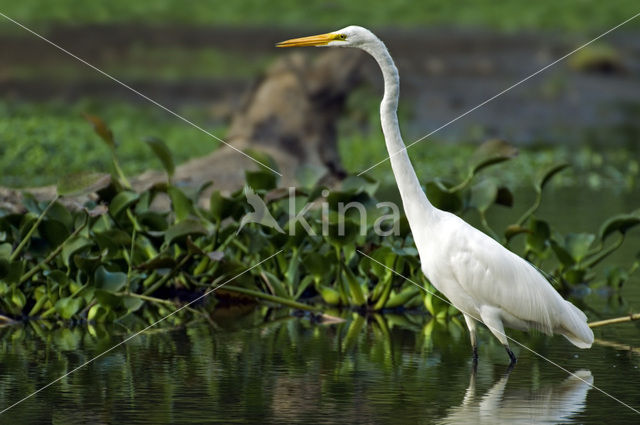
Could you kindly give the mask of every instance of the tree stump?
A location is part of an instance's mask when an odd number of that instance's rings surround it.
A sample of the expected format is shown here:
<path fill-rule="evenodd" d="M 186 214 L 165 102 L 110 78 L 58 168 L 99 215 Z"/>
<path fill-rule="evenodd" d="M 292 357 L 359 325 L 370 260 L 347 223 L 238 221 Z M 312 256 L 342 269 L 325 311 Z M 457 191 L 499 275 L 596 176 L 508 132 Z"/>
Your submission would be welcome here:
<path fill-rule="evenodd" d="M 328 51 L 312 60 L 309 56 L 297 52 L 286 56 L 276 62 L 256 81 L 233 118 L 225 141 L 240 151 L 253 150 L 266 153 L 274 159 L 282 176 L 280 185 L 295 185 L 295 170 L 304 163 L 326 168 L 326 176 L 329 180 L 342 178 L 345 174 L 340 162 L 337 144 L 337 123 L 349 94 L 362 79 L 362 69 L 363 55 L 358 52 L 337 49 Z M 177 184 L 197 185 L 213 180 L 215 190 L 234 191 L 244 184 L 244 170 L 255 170 L 262 167 L 228 146 L 223 146 L 206 156 L 188 161 L 177 168 L 175 176 Z M 163 177 L 146 173 L 135 180 L 138 187 L 143 188 Z"/>
<path fill-rule="evenodd" d="M 328 183 L 338 180 L 345 174 L 341 165 L 337 145 L 337 123 L 349 94 L 363 78 L 362 68 L 363 54 L 345 49 L 331 49 L 320 54 L 308 55 L 297 52 L 288 54 L 273 64 L 252 86 L 239 109 L 234 115 L 225 141 L 240 151 L 252 150 L 265 153 L 274 159 L 281 174 L 280 186 L 295 185 L 295 172 L 302 164 L 311 164 L 326 169 L 325 179 Z M 220 190 L 228 193 L 243 187 L 245 180 L 245 171 L 261 169 L 260 165 L 228 146 L 221 145 L 218 149 L 206 156 L 190 160 L 178 166 L 174 176 L 174 182 L 179 185 L 198 186 L 210 181 L 214 183 L 208 194 L 203 192 L 203 199 L 208 196 L 211 190 Z M 0 188 L 0 209 L 16 212 L 22 210 L 22 191 L 30 192 L 40 199 L 52 199 L 57 192 L 54 186 L 18 190 Z M 132 184 L 137 191 L 144 191 L 154 184 L 164 181 L 166 177 L 161 171 L 148 171 L 131 179 Z"/>

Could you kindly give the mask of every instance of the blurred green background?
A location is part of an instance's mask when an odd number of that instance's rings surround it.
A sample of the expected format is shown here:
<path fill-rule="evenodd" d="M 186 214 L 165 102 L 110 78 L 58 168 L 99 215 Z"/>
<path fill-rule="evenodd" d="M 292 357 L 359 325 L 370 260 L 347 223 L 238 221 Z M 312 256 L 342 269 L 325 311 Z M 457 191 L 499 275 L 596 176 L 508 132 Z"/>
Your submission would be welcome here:
<path fill-rule="evenodd" d="M 166 0 L 135 2 L 120 0 L 93 2 L 69 0 L 19 2 L 0 0 L 0 12 L 53 40 L 93 64 L 223 138 L 243 93 L 274 59 L 284 54 L 271 46 L 280 39 L 336 29 L 351 24 L 365 25 L 384 36 L 397 38 L 392 47 L 402 46 L 404 57 L 423 55 L 429 61 L 430 52 L 411 50 L 411 37 L 445 42 L 453 36 L 471 40 L 479 36 L 503 40 L 495 48 L 497 54 L 509 40 L 542 46 L 562 39 L 562 45 L 534 63 L 545 65 L 577 45 L 638 14 L 638 2 L 622 0 L 603 2 L 585 0 L 524 2 L 520 1 L 389 1 L 372 4 L 361 0 L 345 2 L 242 1 L 232 2 L 211 1 L 185 2 Z M 110 169 L 109 155 L 81 114 L 86 112 L 102 117 L 114 130 L 125 173 L 134 173 L 160 166 L 141 139 L 148 136 L 162 137 L 172 150 L 178 162 L 213 151 L 218 143 L 49 45 L 5 18 L 0 17 L 0 172 L 0 185 L 21 187 L 54 183 L 60 174 L 88 169 L 104 171 Z M 597 109 L 584 112 L 585 132 L 577 136 L 574 130 L 521 134 L 504 130 L 486 131 L 497 112 L 487 108 L 489 116 L 473 116 L 456 131 L 433 137 L 439 147 L 427 143 L 411 151 L 418 170 L 425 178 L 454 173 L 458 164 L 463 164 L 478 142 L 491 136 L 506 137 L 512 143 L 530 145 L 512 169 L 513 179 L 525 178 L 543 164 L 561 159 L 571 160 L 582 175 L 564 178 L 570 185 L 583 178 L 592 185 L 634 186 L 637 173 L 638 105 L 625 100 L 622 116 L 606 121 Z M 424 94 L 405 89 L 400 114 L 407 138 L 418 138 L 462 112 L 536 70 L 533 63 L 513 70 L 510 64 L 520 60 L 515 53 L 512 61 L 498 62 L 496 73 L 503 76 L 486 87 L 481 74 L 468 79 L 468 84 L 482 91 L 467 99 L 467 87 L 451 95 L 464 107 L 438 110 L 425 79 L 430 64 L 413 68 L 398 61 L 403 80 L 424 88 Z M 386 156 L 376 118 L 380 89 L 367 84 L 354 92 L 340 126 L 340 149 L 346 169 L 356 173 Z M 603 61 L 621 68 L 606 78 L 625 83 L 619 90 L 631 97 L 638 95 L 638 62 L 627 58 L 629 52 L 638 53 L 638 18 L 585 54 L 584 63 Z M 547 80 L 526 83 L 525 95 L 553 100 L 573 81 L 573 74 L 551 74 Z M 536 112 L 523 108 L 511 127 L 520 127 L 535 119 Z M 373 175 L 384 180 L 391 177 L 381 166 Z M 564 133 L 580 140 L 565 144 Z M 607 97 L 604 108 L 614 101 Z M 448 81 L 444 75 L 434 81 Z"/>
<path fill-rule="evenodd" d="M 60 24 L 71 25 L 126 23 L 155 25 L 162 24 L 197 26 L 225 25 L 232 26 L 273 26 L 317 28 L 328 26 L 344 26 L 352 24 L 375 27 L 421 27 L 426 25 L 492 28 L 516 31 L 528 29 L 545 29 L 591 31 L 616 25 L 638 12 L 638 3 L 630 0 L 611 0 L 606 2 L 591 0 L 580 0 L 524 2 L 519 0 L 504 0 L 499 2 L 488 0 L 460 0 L 452 2 L 437 0 L 427 0 L 418 2 L 407 0 L 391 0 L 373 3 L 365 0 L 337 1 L 308 0 L 303 3 L 289 0 L 263 1 L 259 0 L 225 1 L 189 1 L 161 0 L 134 2 L 123 0 L 113 0 L 106 2 L 89 2 L 77 0 L 65 0 L 20 2 L 1 0 L 0 5 L 2 12 L 26 24 L 41 27 Z"/>

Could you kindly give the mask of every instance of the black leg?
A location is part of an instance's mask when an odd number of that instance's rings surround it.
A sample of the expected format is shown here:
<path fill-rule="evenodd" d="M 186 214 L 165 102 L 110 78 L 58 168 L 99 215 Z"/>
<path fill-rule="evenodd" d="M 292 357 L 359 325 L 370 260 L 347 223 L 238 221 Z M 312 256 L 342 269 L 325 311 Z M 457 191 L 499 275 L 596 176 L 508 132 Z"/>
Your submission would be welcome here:
<path fill-rule="evenodd" d="M 508 354 L 510 359 L 510 363 L 508 367 L 507 372 L 508 373 L 513 369 L 517 362 L 517 359 L 513 352 L 511 351 L 509 347 L 505 345 L 505 348 Z"/>
<path fill-rule="evenodd" d="M 472 376 L 475 376 L 477 372 L 478 360 L 478 354 L 477 345 L 474 345 L 472 349 Z"/>

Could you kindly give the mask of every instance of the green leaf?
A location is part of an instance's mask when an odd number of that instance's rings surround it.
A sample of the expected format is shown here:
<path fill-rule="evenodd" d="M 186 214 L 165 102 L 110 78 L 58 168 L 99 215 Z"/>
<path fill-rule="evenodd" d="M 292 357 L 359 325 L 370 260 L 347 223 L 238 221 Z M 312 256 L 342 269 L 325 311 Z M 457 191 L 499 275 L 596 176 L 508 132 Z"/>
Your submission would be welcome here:
<path fill-rule="evenodd" d="M 360 233 L 360 223 L 357 223 L 352 220 L 343 217 L 342 226 L 338 220 L 338 223 L 330 223 L 328 227 L 328 233 L 326 236 L 328 241 L 335 246 L 341 247 L 353 243 Z M 296 231 L 304 232 L 303 228 L 297 228 Z"/>
<path fill-rule="evenodd" d="M 70 233 L 66 226 L 62 223 L 56 220 L 44 220 L 40 225 L 39 230 L 40 234 L 52 247 L 56 247 L 65 241 L 70 234 Z"/>
<path fill-rule="evenodd" d="M 584 258 L 588 252 L 591 245 L 595 239 L 595 235 L 591 234 L 583 233 L 578 234 L 574 233 L 570 233 L 565 236 L 565 247 L 567 251 L 572 257 L 576 262 L 580 262 Z"/>
<path fill-rule="evenodd" d="M 78 197 L 101 190 L 109 186 L 111 182 L 111 174 L 88 172 L 79 172 L 66 175 L 60 178 L 57 183 L 57 193 L 61 196 Z"/>
<path fill-rule="evenodd" d="M 346 280 L 349 290 L 350 296 L 349 298 L 352 304 L 356 306 L 361 306 L 366 303 L 366 299 L 363 292 L 362 288 L 356 277 L 350 269 L 349 267 L 344 267 L 344 276 Z"/>
<path fill-rule="evenodd" d="M 85 253 L 79 253 L 73 256 L 73 264 L 80 270 L 90 275 L 97 269 L 97 267 L 103 263 L 103 255 L 88 255 Z"/>
<path fill-rule="evenodd" d="M 605 273 L 606 281 L 608 286 L 614 288 L 620 288 L 629 278 L 629 273 L 623 268 L 619 266 L 609 266 L 605 268 Z"/>
<path fill-rule="evenodd" d="M 76 236 L 70 241 L 66 243 L 62 250 L 62 261 L 65 266 L 69 267 L 69 258 L 74 254 L 93 245 L 93 242 L 88 239 L 84 238 L 80 236 Z"/>
<path fill-rule="evenodd" d="M 150 260 L 139 265 L 135 266 L 135 269 L 140 270 L 145 270 L 168 269 L 172 269 L 177 264 L 176 260 L 171 257 L 167 256 L 160 255 L 155 257 Z"/>
<path fill-rule="evenodd" d="M 551 246 L 558 259 L 562 264 L 566 266 L 570 266 L 574 265 L 576 261 L 573 257 L 564 247 L 559 244 L 554 240 L 551 240 Z"/>
<path fill-rule="evenodd" d="M 327 173 L 327 169 L 322 166 L 314 164 L 304 164 L 297 168 L 295 173 L 295 177 L 300 186 L 301 187 L 307 189 L 314 187 Z"/>
<path fill-rule="evenodd" d="M 82 300 L 78 298 L 66 297 L 58 300 L 55 305 L 55 309 L 58 314 L 64 319 L 70 319 L 80 308 L 82 304 Z"/>
<path fill-rule="evenodd" d="M 453 193 L 449 192 L 447 187 L 439 181 L 431 181 L 426 184 L 426 192 L 427 196 L 434 206 L 449 212 L 457 212 L 461 210 L 463 204 L 459 194 L 457 192 Z"/>
<path fill-rule="evenodd" d="M 489 140 L 480 145 L 473 154 L 470 161 L 470 174 L 474 175 L 483 169 L 492 165 L 514 158 L 518 154 L 518 150 L 503 140 L 493 139 L 494 140 Z"/>
<path fill-rule="evenodd" d="M 122 302 L 122 298 L 117 295 L 113 294 L 112 292 L 99 289 L 95 289 L 95 294 L 96 300 L 103 306 L 112 309 L 116 308 L 120 306 Z"/>
<path fill-rule="evenodd" d="M 91 123 L 95 132 L 111 149 L 115 149 L 115 142 L 114 137 L 112 132 L 103 120 L 97 116 L 85 113 L 84 116 L 87 121 Z"/>
<path fill-rule="evenodd" d="M 144 303 L 145 302 L 141 299 L 136 297 L 130 296 L 123 296 L 122 299 L 122 303 L 128 314 L 136 311 L 140 309 Z"/>
<path fill-rule="evenodd" d="M 294 299 L 296 300 L 300 298 L 307 288 L 312 284 L 314 279 L 313 276 L 308 275 L 303 278 L 299 284 L 298 288 L 293 298 Z"/>
<path fill-rule="evenodd" d="M 302 262 L 307 272 L 317 278 L 321 278 L 330 271 L 335 260 L 314 251 L 307 254 L 302 257 Z"/>
<path fill-rule="evenodd" d="M 70 286 L 71 282 L 70 278 L 63 271 L 59 270 L 50 270 L 44 272 L 45 277 L 46 276 L 49 287 L 53 287 L 57 286 L 61 288 L 66 288 Z"/>
<path fill-rule="evenodd" d="M 23 292 L 16 288 L 15 287 L 12 291 L 10 300 L 13 306 L 14 306 L 19 310 L 17 311 L 21 311 L 26 304 L 26 298 Z"/>
<path fill-rule="evenodd" d="M 137 193 L 129 191 L 122 191 L 115 196 L 110 203 L 109 208 L 110 214 L 114 217 L 118 216 L 120 213 L 139 199 L 139 195 Z"/>
<path fill-rule="evenodd" d="M 433 317 L 438 318 L 442 318 L 447 316 L 449 305 L 441 297 L 435 295 L 433 288 L 428 292 L 427 292 L 424 299 L 424 303 L 427 310 Z"/>
<path fill-rule="evenodd" d="M 273 294 L 279 297 L 286 299 L 291 299 L 291 297 L 287 290 L 286 285 L 279 279 L 274 274 L 267 271 L 263 271 L 262 274 L 265 278 L 266 282 Z"/>
<path fill-rule="evenodd" d="M 584 283 L 585 280 L 586 270 L 579 269 L 575 269 L 571 268 L 563 273 L 563 278 L 568 282 L 573 285 Z"/>
<path fill-rule="evenodd" d="M 149 137 L 144 140 L 154 153 L 160 160 L 163 166 L 169 177 L 169 178 L 173 177 L 174 172 L 175 168 L 172 155 L 169 149 L 165 143 L 161 140 L 153 137 Z"/>
<path fill-rule="evenodd" d="M 373 196 L 377 190 L 379 186 L 379 182 L 372 178 L 363 174 L 362 176 L 348 176 L 342 181 L 341 185 L 341 189 L 343 192 L 354 193 L 358 193 L 365 192 L 371 196 Z"/>
<path fill-rule="evenodd" d="M 111 254 L 115 254 L 120 248 L 129 248 L 131 244 L 131 233 L 115 228 L 102 231 L 95 231 L 93 234 L 93 239 L 98 245 L 101 250 L 108 249 Z"/>
<path fill-rule="evenodd" d="M 370 267 L 372 273 L 380 278 L 388 274 L 393 273 L 388 269 L 393 269 L 397 254 L 393 252 L 391 248 L 387 246 L 381 246 L 371 253 L 369 254 L 374 260 L 366 259 L 369 261 Z"/>
<path fill-rule="evenodd" d="M 640 223 L 640 209 L 630 214 L 622 214 L 609 218 L 601 227 L 599 234 L 600 240 L 603 241 L 614 232 L 619 232 L 623 234 Z"/>
<path fill-rule="evenodd" d="M 485 212 L 495 201 L 498 193 L 498 187 L 496 183 L 493 179 L 485 179 L 473 186 L 471 190 L 471 194 L 470 205 L 481 212 Z"/>
<path fill-rule="evenodd" d="M 87 320 L 91 321 L 102 322 L 107 321 L 107 319 L 110 315 L 111 311 L 110 308 L 102 304 L 94 304 L 89 310 L 87 314 Z"/>
<path fill-rule="evenodd" d="M 10 271 L 10 258 L 12 251 L 12 245 L 8 243 L 0 244 L 0 279 L 6 276 Z"/>
<path fill-rule="evenodd" d="M 177 240 L 185 238 L 190 235 L 206 235 L 207 231 L 200 221 L 193 219 L 186 219 L 179 222 L 170 227 L 165 233 L 165 243 L 170 244 Z"/>
<path fill-rule="evenodd" d="M 340 295 L 338 291 L 334 289 L 323 285 L 319 284 L 316 285 L 316 289 L 320 294 L 324 302 L 330 305 L 336 305 L 340 304 Z"/>
<path fill-rule="evenodd" d="M 415 285 L 411 284 L 398 293 L 391 296 L 390 297 L 385 304 L 385 308 L 394 308 L 404 306 L 411 300 L 422 292 L 421 288 L 420 288 Z"/>
<path fill-rule="evenodd" d="M 210 198 L 210 213 L 213 218 L 217 220 L 222 220 L 222 218 L 226 216 L 225 213 L 229 210 L 228 206 L 233 202 L 226 198 L 221 195 L 220 191 L 212 191 Z"/>
<path fill-rule="evenodd" d="M 245 173 L 246 184 L 255 190 L 269 190 L 274 189 L 277 185 L 277 175 L 272 172 L 268 170 L 250 171 L 246 170 Z"/>
<path fill-rule="evenodd" d="M 170 186 L 167 191 L 171 200 L 174 213 L 176 217 L 176 222 L 182 221 L 187 218 L 194 213 L 194 209 L 193 202 L 185 195 L 183 191 L 174 186 Z"/>
<path fill-rule="evenodd" d="M 549 225 L 545 221 L 539 220 L 532 220 L 530 227 L 530 233 L 527 234 L 526 245 L 526 251 L 529 252 L 531 251 L 539 255 L 545 251 L 547 247 L 547 241 L 549 240 L 551 232 Z"/>
<path fill-rule="evenodd" d="M 559 163 L 550 166 L 540 171 L 537 175 L 534 182 L 535 187 L 537 192 L 541 193 L 548 182 L 557 174 L 566 168 L 569 167 L 569 163 Z"/>
<path fill-rule="evenodd" d="M 242 151 L 255 160 L 276 171 L 280 171 L 277 162 L 269 155 L 262 151 L 257 150 L 249 148 Z M 275 176 L 278 176 L 270 170 L 264 167 L 260 166 L 260 170 L 268 172 Z"/>
<path fill-rule="evenodd" d="M 96 269 L 94 276 L 96 287 L 102 290 L 112 292 L 117 292 L 121 290 L 126 285 L 127 281 L 127 274 L 122 272 L 110 272 L 105 269 L 104 266 L 101 266 Z"/>

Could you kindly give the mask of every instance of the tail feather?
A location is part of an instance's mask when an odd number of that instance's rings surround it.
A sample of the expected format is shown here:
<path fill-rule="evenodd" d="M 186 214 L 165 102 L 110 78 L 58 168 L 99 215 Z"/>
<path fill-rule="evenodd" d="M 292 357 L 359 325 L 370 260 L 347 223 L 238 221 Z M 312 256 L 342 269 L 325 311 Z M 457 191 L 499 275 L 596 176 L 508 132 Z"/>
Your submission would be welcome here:
<path fill-rule="evenodd" d="M 587 323 L 587 318 L 585 314 L 571 303 L 565 300 L 566 307 L 563 313 L 560 327 L 555 331 L 562 335 L 573 344 L 580 348 L 590 348 L 593 342 L 594 338 L 593 332 Z"/>

